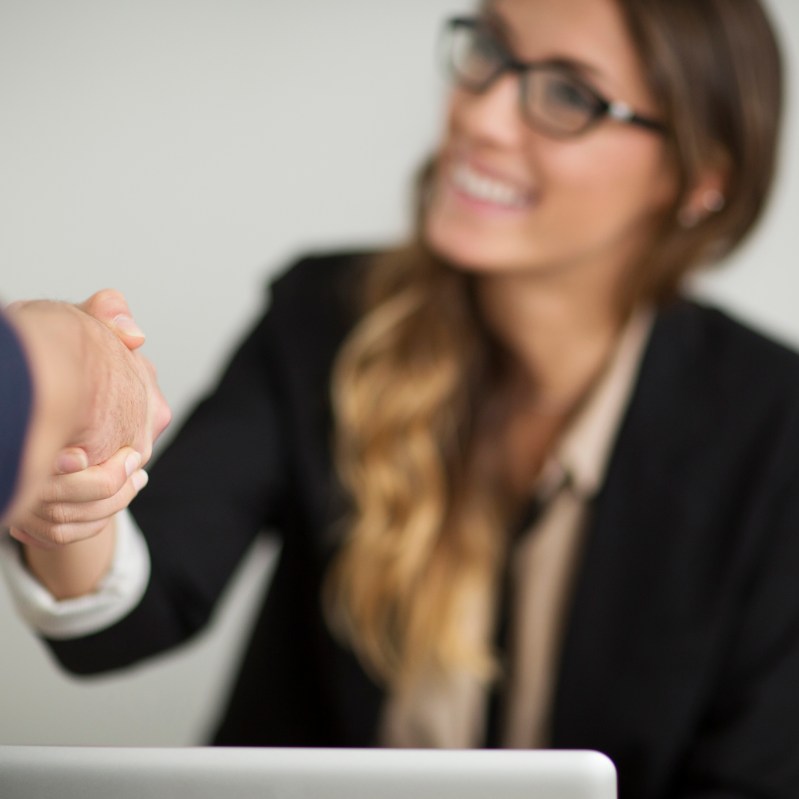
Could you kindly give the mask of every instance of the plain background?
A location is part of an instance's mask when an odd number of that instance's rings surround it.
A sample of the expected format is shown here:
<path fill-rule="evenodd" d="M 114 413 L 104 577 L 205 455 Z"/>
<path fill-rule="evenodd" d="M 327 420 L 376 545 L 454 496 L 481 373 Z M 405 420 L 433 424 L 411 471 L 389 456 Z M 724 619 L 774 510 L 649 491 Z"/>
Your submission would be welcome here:
<path fill-rule="evenodd" d="M 39 296 L 78 300 L 107 285 L 123 290 L 148 338 L 145 351 L 158 367 L 163 389 L 179 421 L 199 392 L 212 381 L 227 354 L 262 304 L 268 276 L 306 251 L 389 243 L 408 232 L 410 176 L 436 140 L 444 88 L 435 64 L 434 47 L 440 20 L 473 5 L 463 0 L 357 0 L 276 2 L 272 0 L 0 0 L 0 289 L 5 300 Z M 207 633 L 181 650 L 121 674 L 83 681 L 60 674 L 44 649 L 16 618 L 5 590 L 0 589 L 0 634 L 3 678 L 0 682 L 0 743 L 178 745 L 202 742 L 225 687 L 254 603 L 268 576 L 270 552 L 262 546 L 245 565 Z M 799 41 L 799 4 L 794 0 L 770 0 L 789 68 L 789 108 L 779 180 L 767 220 L 731 263 L 702 281 L 699 290 L 763 329 L 799 347 L 799 161 L 795 154 L 799 82 L 791 59 Z"/>

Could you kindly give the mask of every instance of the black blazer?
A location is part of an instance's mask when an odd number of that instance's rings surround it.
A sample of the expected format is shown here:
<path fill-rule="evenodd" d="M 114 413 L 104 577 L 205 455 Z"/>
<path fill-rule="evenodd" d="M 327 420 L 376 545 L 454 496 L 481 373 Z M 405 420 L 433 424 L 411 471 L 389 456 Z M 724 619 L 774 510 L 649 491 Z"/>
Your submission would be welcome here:
<path fill-rule="evenodd" d="M 599 749 L 616 761 L 623 799 L 799 797 L 799 358 L 719 312 L 682 300 L 659 312 L 592 517 L 559 667 L 552 733 L 554 747 Z M 223 745 L 373 746 L 384 694 L 349 653 L 331 638 L 320 615 L 320 582 L 336 545 L 336 524 L 343 506 L 331 466 L 330 365 L 355 316 L 350 299 L 365 257 L 343 256 L 304 259 L 274 284 L 271 306 L 237 351 L 214 393 L 201 402 L 152 469 L 150 485 L 132 507 L 152 552 L 153 576 L 139 607 L 111 629 L 78 640 L 50 642 L 64 666 L 81 674 L 121 667 L 181 642 L 205 624 L 222 589 L 253 538 L 265 529 L 282 538 L 282 554 L 214 741 Z"/>

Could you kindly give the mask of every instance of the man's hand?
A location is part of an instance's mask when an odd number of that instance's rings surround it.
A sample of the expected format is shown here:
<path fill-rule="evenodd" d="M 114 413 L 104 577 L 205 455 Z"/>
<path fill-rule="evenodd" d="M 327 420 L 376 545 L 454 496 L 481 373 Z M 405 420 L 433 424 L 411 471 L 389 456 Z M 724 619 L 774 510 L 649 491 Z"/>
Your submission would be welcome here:
<path fill-rule="evenodd" d="M 96 387 L 83 428 L 69 444 L 86 452 L 88 465 L 95 465 L 103 462 L 122 447 L 128 446 L 140 453 L 142 467 L 149 461 L 154 443 L 170 421 L 171 413 L 158 387 L 155 369 L 151 362 L 136 351 L 144 342 L 144 336 L 135 323 L 123 295 L 113 290 L 102 290 L 78 306 L 87 318 L 87 331 L 96 342 L 89 350 L 95 356 L 93 366 Z"/>
<path fill-rule="evenodd" d="M 139 453 L 141 466 L 149 460 L 154 442 L 170 421 L 171 413 L 158 387 L 153 365 L 137 351 L 145 338 L 133 321 L 124 297 L 116 291 L 106 290 L 94 295 L 81 306 L 57 302 L 40 301 L 16 303 L 8 308 L 8 315 L 20 334 L 27 353 L 33 379 L 35 400 L 27 438 L 17 499 L 6 517 L 10 522 L 42 500 L 41 491 L 46 479 L 55 472 L 67 472 L 102 464 L 122 448 L 129 447 Z"/>

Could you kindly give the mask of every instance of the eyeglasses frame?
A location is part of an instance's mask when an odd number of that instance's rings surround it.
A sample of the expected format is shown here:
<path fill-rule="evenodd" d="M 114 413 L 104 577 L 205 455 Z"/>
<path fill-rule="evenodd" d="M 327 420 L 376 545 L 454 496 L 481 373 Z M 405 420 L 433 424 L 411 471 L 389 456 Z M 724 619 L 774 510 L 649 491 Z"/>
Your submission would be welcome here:
<path fill-rule="evenodd" d="M 635 112 L 630 104 L 622 101 L 611 101 L 591 86 L 574 75 L 569 75 L 595 100 L 595 111 L 584 127 L 572 132 L 555 131 L 544 124 L 538 124 L 530 116 L 526 108 L 524 88 L 527 77 L 531 72 L 543 70 L 567 70 L 554 63 L 545 61 L 523 61 L 518 59 L 498 42 L 501 49 L 502 61 L 488 78 L 478 85 L 464 80 L 458 75 L 452 63 L 451 55 L 449 52 L 446 67 L 457 84 L 476 93 L 482 93 L 488 90 L 495 81 L 508 72 L 515 73 L 519 78 L 520 92 L 520 103 L 523 116 L 531 126 L 557 138 L 570 138 L 582 135 L 607 118 L 626 124 L 637 126 L 650 131 L 663 134 L 667 132 L 666 126 L 661 122 Z M 463 27 L 474 29 L 483 23 L 476 17 L 459 17 L 447 19 L 444 29 L 443 36 L 451 35 L 456 28 Z"/>

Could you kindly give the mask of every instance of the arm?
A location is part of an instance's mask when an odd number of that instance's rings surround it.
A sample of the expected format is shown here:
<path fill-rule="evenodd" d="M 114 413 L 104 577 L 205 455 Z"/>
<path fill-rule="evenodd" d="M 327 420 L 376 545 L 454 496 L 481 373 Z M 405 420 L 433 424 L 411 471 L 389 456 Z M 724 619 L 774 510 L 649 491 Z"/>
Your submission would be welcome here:
<path fill-rule="evenodd" d="M 157 387 L 153 368 L 144 358 L 128 349 L 140 346 L 144 338 L 130 319 L 124 297 L 108 290 L 93 296 L 81 309 L 64 303 L 40 302 L 15 304 L 9 314 L 25 345 L 35 385 L 35 400 L 22 463 L 19 497 L 6 515 L 14 537 L 26 545 L 26 563 L 57 598 L 80 595 L 92 589 L 109 568 L 114 548 L 114 524 L 109 518 L 129 501 L 146 482 L 146 474 L 138 468 L 150 457 L 153 442 L 169 421 L 169 411 Z M 102 461 L 82 476 L 68 474 Z M 45 477 L 55 461 L 59 474 Z M 60 453 L 56 462 L 55 452 L 62 447 L 73 447 Z M 61 501 L 68 495 L 74 499 L 69 506 Z"/>
<path fill-rule="evenodd" d="M 149 487 L 133 505 L 135 520 L 144 532 L 152 566 L 139 593 L 139 579 L 132 579 L 134 598 L 120 595 L 116 583 L 107 594 L 105 578 L 90 595 L 72 596 L 55 607 L 49 600 L 34 613 L 24 613 L 29 622 L 51 639 L 51 645 L 66 667 L 82 673 L 116 668 L 179 643 L 205 623 L 215 601 L 255 535 L 264 528 L 278 526 L 287 466 L 281 454 L 281 427 L 273 391 L 269 353 L 264 341 L 272 336 L 264 319 L 232 359 L 215 391 L 200 404 L 153 465 Z M 59 475 L 53 479 L 64 486 L 60 502 L 50 503 L 41 515 L 80 513 L 76 494 L 104 472 L 105 465 L 70 475 Z M 93 626 L 82 622 L 59 629 L 40 614 L 53 606 L 54 616 L 64 619 L 75 606 L 81 616 L 87 599 L 101 603 L 113 600 L 119 594 L 123 606 L 120 613 L 109 611 L 104 620 Z M 97 509 L 124 496 L 108 485 L 109 497 L 93 501 Z M 102 477 L 95 485 L 102 491 Z"/>
<path fill-rule="evenodd" d="M 56 600 L 85 596 L 96 588 L 109 570 L 116 549 L 116 514 L 125 507 L 147 483 L 148 474 L 138 467 L 142 458 L 135 450 L 125 447 L 104 463 L 71 474 L 55 475 L 48 479 L 31 509 L 19 519 L 18 526 L 10 528 L 11 535 L 24 545 L 24 561 L 27 567 Z"/>
<path fill-rule="evenodd" d="M 255 537 L 262 531 L 283 533 L 304 542 L 306 519 L 330 507 L 329 420 L 327 398 L 331 363 L 353 319 L 349 303 L 353 259 L 348 256 L 331 263 L 331 259 L 312 259 L 297 266 L 274 284 L 270 307 L 233 355 L 214 391 L 196 407 L 150 470 L 150 483 L 130 508 L 144 536 L 151 563 L 144 593 L 111 623 L 82 628 L 81 633 L 49 642 L 64 667 L 77 673 L 95 673 L 128 665 L 181 642 L 204 626 L 218 598 Z"/>
<path fill-rule="evenodd" d="M 27 358 L 33 390 L 33 399 L 14 498 L 3 514 L 3 522 L 12 522 L 33 503 L 36 493 L 52 469 L 59 450 L 70 446 L 83 448 L 89 463 L 100 463 L 123 446 L 134 447 L 146 460 L 151 452 L 152 442 L 169 421 L 169 411 L 155 384 L 153 369 L 145 359 L 129 351 L 125 345 L 140 346 L 144 336 L 132 329 L 124 299 L 114 292 L 101 292 L 89 301 L 85 307 L 119 322 L 116 333 L 85 311 L 66 303 L 46 302 L 17 303 L 9 308 L 8 316 L 20 339 Z"/>

